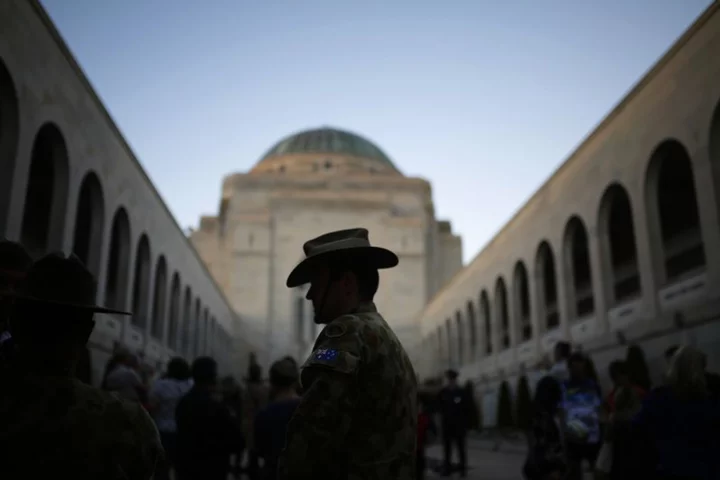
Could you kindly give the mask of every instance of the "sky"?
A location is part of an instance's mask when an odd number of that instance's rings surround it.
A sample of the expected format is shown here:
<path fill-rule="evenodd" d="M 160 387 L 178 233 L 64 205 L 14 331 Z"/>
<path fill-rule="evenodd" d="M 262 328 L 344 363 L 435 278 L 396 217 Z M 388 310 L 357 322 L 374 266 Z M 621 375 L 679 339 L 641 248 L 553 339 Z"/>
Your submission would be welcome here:
<path fill-rule="evenodd" d="M 329 125 L 357 133 L 379 145 L 405 175 L 431 180 L 437 216 L 453 221 L 453 230 L 463 236 L 464 261 L 472 259 L 712 1 L 708 0 L 504 0 L 392 0 L 204 0 L 40 0 L 182 228 L 197 226 L 201 214 L 217 214 L 222 177 L 249 170 L 277 140 L 300 130 Z"/>

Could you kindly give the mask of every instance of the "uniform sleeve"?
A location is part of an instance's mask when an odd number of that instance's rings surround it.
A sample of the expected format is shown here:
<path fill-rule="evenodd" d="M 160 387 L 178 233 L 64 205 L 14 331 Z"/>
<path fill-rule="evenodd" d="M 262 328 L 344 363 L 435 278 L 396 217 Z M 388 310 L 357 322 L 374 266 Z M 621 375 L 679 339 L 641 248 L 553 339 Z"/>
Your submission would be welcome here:
<path fill-rule="evenodd" d="M 148 414 L 138 406 L 133 405 L 133 409 L 127 411 L 129 421 L 133 428 L 132 435 L 123 435 L 119 440 L 128 454 L 121 467 L 126 474 L 119 478 L 131 480 L 149 480 L 153 478 L 158 464 L 164 457 L 164 451 L 162 447 L 157 429 Z"/>
<path fill-rule="evenodd" d="M 350 427 L 355 405 L 357 375 L 363 358 L 363 347 L 359 336 L 343 326 L 330 324 L 326 327 L 316 345 L 315 349 L 302 367 L 301 380 L 304 390 L 304 394 L 289 425 L 286 446 L 278 461 L 278 479 L 284 480 L 313 478 L 317 473 L 333 470 L 331 452 L 343 446 Z"/>

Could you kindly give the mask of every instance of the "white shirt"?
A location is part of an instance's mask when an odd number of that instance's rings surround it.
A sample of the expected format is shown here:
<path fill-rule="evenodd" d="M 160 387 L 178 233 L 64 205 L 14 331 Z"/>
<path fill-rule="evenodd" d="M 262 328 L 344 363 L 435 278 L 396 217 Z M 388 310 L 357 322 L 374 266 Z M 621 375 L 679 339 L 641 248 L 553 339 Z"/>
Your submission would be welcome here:
<path fill-rule="evenodd" d="M 175 418 L 175 410 L 180 399 L 189 391 L 192 386 L 191 381 L 187 380 L 183 381 L 167 378 L 161 378 L 154 382 L 149 395 L 150 402 L 154 406 L 152 414 L 159 431 L 171 433 L 176 432 L 177 428 Z"/>
<path fill-rule="evenodd" d="M 116 393 L 122 398 L 129 400 L 139 401 L 138 389 L 142 387 L 142 381 L 138 373 L 133 369 L 124 365 L 120 365 L 107 375 L 106 383 L 108 390 Z"/>

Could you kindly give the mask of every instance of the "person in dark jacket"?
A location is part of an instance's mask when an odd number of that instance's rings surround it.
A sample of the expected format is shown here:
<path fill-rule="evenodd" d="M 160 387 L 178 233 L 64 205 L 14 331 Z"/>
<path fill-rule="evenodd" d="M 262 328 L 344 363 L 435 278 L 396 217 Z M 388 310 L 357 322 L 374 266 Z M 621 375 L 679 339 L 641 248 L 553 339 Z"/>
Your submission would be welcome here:
<path fill-rule="evenodd" d="M 277 476 L 277 469 L 278 459 L 285 443 L 289 422 L 300 402 L 300 397 L 297 393 L 296 385 L 299 381 L 299 371 L 295 361 L 286 357 L 274 363 L 271 367 L 269 373 L 272 399 L 268 405 L 257 414 L 254 423 L 254 440 L 255 450 L 259 458 L 263 459 L 263 465 L 259 475 L 262 480 L 275 480 Z"/>
<path fill-rule="evenodd" d="M 192 367 L 193 387 L 179 402 L 176 409 L 177 441 L 176 471 L 178 480 L 226 480 L 229 466 L 229 457 L 237 443 L 239 433 L 228 409 L 222 402 L 216 392 L 217 374 L 217 364 L 211 357 L 200 357 L 194 361 Z"/>
<path fill-rule="evenodd" d="M 444 460 L 443 475 L 448 476 L 453 472 L 451 461 L 453 446 L 458 450 L 460 475 L 465 478 L 467 471 L 467 452 L 466 437 L 471 416 L 470 412 L 471 406 L 466 390 L 459 386 L 457 381 L 458 372 L 451 369 L 446 372 L 447 384 L 439 393 L 439 399 L 438 403 L 442 425 L 442 432 L 444 452 Z"/>
<path fill-rule="evenodd" d="M 558 380 L 552 376 L 546 376 L 541 379 L 536 388 L 533 403 L 532 426 L 528 436 L 528 456 L 523 467 L 523 474 L 527 480 L 543 480 L 562 479 L 568 472 L 567 456 L 561 422 L 560 404 L 562 400 L 562 388 Z"/>

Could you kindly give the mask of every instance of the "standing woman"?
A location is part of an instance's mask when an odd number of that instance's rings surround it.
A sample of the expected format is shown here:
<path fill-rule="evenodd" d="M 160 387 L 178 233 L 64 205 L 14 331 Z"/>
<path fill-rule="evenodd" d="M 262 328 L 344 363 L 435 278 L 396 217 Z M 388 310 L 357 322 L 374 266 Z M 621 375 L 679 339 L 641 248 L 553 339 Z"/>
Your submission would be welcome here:
<path fill-rule="evenodd" d="M 157 480 L 169 480 L 169 471 L 174 466 L 176 459 L 175 453 L 176 447 L 177 427 L 175 419 L 175 412 L 178 402 L 191 389 L 190 376 L 190 367 L 184 359 L 177 357 L 169 361 L 166 376 L 155 381 L 150 391 L 149 398 L 149 410 L 157 426 L 165 453 L 165 462 L 158 466 L 155 476 Z"/>

